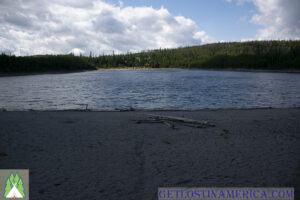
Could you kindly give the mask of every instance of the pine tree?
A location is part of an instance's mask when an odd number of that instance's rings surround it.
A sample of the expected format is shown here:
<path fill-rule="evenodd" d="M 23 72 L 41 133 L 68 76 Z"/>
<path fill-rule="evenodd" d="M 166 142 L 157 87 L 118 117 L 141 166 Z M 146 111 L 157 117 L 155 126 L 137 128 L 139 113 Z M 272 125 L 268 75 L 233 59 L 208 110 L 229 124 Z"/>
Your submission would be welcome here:
<path fill-rule="evenodd" d="M 11 185 L 10 179 L 7 179 L 5 190 L 4 197 L 6 197 L 8 195 L 12 188 L 12 183 Z"/>
<path fill-rule="evenodd" d="M 9 178 L 11 184 L 14 185 L 14 177 L 12 173 Z"/>
<path fill-rule="evenodd" d="M 19 180 L 20 179 L 18 174 L 16 173 L 15 177 L 14 178 L 14 185 L 18 186 L 17 185 Z"/>
<path fill-rule="evenodd" d="M 22 179 L 20 179 L 17 187 L 18 190 L 23 197 L 25 197 L 24 189 Z"/>

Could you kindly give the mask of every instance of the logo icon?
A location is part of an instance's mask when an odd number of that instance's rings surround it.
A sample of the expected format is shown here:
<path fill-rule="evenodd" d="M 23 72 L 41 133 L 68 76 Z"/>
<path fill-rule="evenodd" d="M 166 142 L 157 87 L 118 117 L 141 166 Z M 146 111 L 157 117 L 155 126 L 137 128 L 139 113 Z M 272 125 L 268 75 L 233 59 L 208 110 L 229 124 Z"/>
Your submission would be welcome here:
<path fill-rule="evenodd" d="M 15 175 L 12 173 L 11 173 L 6 182 L 6 185 L 4 195 L 5 198 L 14 198 L 12 199 L 20 198 L 25 198 L 25 194 L 23 184 L 23 182 L 21 178 L 18 174 L 17 172 Z"/>

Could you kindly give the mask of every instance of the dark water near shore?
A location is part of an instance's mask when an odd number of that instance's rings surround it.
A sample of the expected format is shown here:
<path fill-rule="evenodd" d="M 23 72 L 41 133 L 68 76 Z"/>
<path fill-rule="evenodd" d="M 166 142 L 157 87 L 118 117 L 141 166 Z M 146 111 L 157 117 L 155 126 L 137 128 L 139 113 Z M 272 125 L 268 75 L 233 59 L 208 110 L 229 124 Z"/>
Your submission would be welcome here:
<path fill-rule="evenodd" d="M 0 77 L 0 108 L 4 108 L 8 110 L 23 110 L 32 109 L 36 110 L 65 109 L 86 109 L 84 104 L 88 104 L 88 109 L 103 110 L 109 110 L 128 109 L 131 107 L 135 109 L 162 109 L 193 110 L 207 108 L 248 108 L 271 107 L 300 107 L 300 74 L 282 73 L 250 72 L 214 71 L 192 70 L 173 70 L 169 71 L 161 70 L 156 70 L 140 71 L 100 71 L 77 73 L 40 75 L 9 77 Z"/>

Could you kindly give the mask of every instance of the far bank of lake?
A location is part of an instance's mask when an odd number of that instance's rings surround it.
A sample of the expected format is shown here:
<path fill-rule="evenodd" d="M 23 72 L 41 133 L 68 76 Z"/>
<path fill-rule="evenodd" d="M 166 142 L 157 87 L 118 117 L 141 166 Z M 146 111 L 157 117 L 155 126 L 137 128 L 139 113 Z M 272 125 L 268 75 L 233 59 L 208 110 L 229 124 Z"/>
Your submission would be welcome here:
<path fill-rule="evenodd" d="M 97 68 L 98 71 L 105 71 L 114 70 L 112 71 L 119 70 L 119 71 L 126 70 L 193 70 L 215 71 L 224 71 L 249 72 L 261 72 L 280 73 L 300 73 L 300 70 L 294 69 L 282 69 L 274 70 L 276 69 L 271 70 L 265 69 L 254 69 L 236 68 L 216 68 L 218 67 L 212 68 L 214 67 L 206 68 L 164 68 L 158 68 L 140 67 L 123 67 L 121 68 Z"/>
<path fill-rule="evenodd" d="M 275 70 L 259 69 L 255 69 L 235 68 L 200 68 L 196 69 L 192 68 L 159 68 L 139 67 L 123 67 L 119 68 L 99 68 L 92 70 L 80 70 L 62 71 L 58 71 L 38 72 L 30 72 L 24 73 L 26 72 L 12 73 L 0 73 L 0 77 L 15 76 L 20 76 L 37 75 L 58 74 L 80 73 L 82 72 L 101 71 L 122 71 L 149 70 L 165 70 L 163 71 L 170 70 L 192 70 L 199 71 L 197 70 L 203 71 L 201 70 L 208 71 L 219 71 L 248 72 L 260 72 L 281 73 L 300 73 L 300 70 L 294 69 L 283 69 Z"/>

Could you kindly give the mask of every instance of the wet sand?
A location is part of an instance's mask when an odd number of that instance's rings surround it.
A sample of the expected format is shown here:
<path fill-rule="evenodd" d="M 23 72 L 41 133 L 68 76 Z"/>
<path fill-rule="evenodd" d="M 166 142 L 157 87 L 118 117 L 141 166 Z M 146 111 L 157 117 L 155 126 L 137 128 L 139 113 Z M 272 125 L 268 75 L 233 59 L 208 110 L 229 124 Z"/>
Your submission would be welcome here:
<path fill-rule="evenodd" d="M 223 186 L 232 186 L 295 187 L 297 197 L 300 187 L 300 108 L 285 109 L 218 110 L 188 111 L 145 111 L 123 112 L 78 112 L 74 111 L 18 112 L 0 112 L 0 168 L 30 168 L 30 199 L 145 199 L 156 199 L 158 186 L 212 187 Z M 201 128 L 186 127 L 176 124 L 177 129 L 173 129 L 163 124 L 136 124 L 132 119 L 144 119 L 148 114 L 157 114 L 184 117 L 200 120 L 207 120 L 215 124 L 215 127 Z"/>

